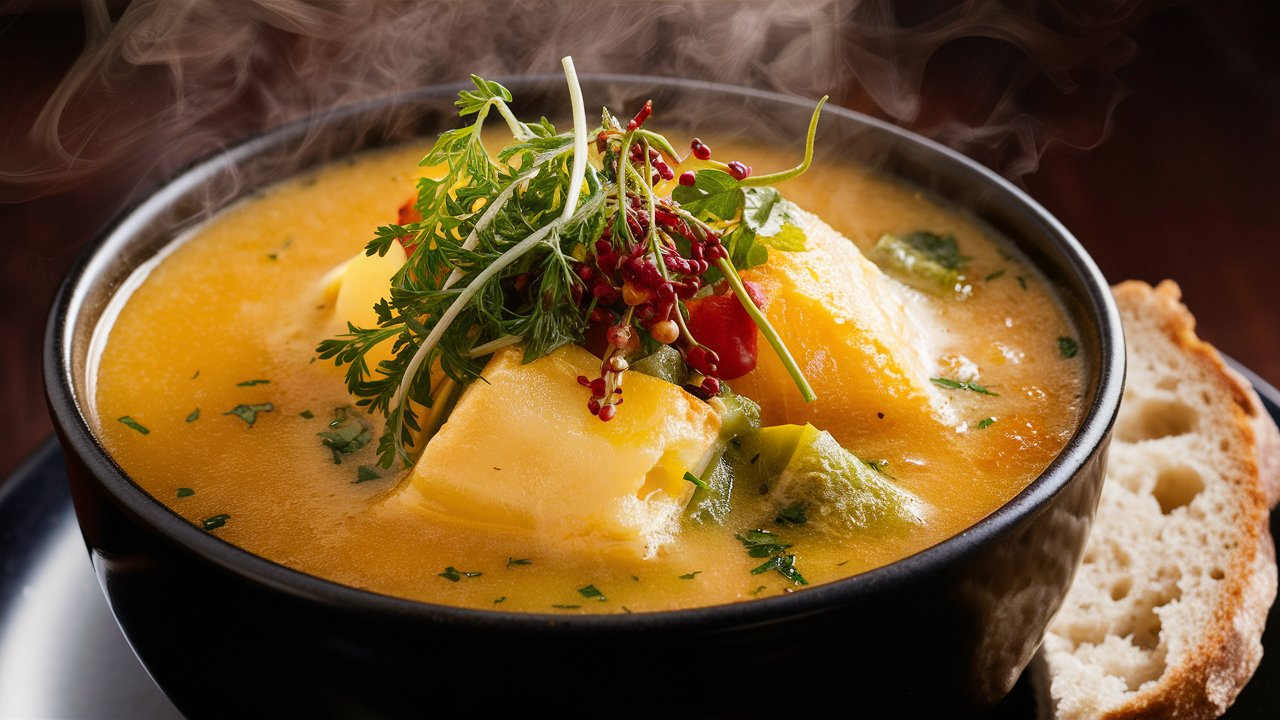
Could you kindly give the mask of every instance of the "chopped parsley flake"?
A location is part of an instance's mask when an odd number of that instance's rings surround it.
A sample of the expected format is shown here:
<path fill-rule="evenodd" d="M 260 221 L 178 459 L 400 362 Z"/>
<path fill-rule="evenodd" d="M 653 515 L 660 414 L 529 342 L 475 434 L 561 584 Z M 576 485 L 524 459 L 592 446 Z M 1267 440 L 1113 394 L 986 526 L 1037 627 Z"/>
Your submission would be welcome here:
<path fill-rule="evenodd" d="M 493 604 L 497 605 L 502 603 L 506 601 L 508 597 L 504 596 L 502 596 L 495 599 L 494 598 Z"/>
<path fill-rule="evenodd" d="M 509 557 L 507 563 L 507 567 L 531 565 L 534 562 L 530 559 L 524 558 L 515 558 Z"/>
<path fill-rule="evenodd" d="M 184 498 L 192 496 L 196 493 L 192 488 L 182 487 L 176 489 L 176 497 L 180 498 Z"/>
<path fill-rule="evenodd" d="M 993 417 L 988 417 L 981 420 L 977 425 L 977 429 L 984 430 L 988 428 L 996 422 L 996 419 Z"/>
<path fill-rule="evenodd" d="M 577 609 L 581 608 L 581 605 L 571 604 L 552 604 L 551 607 L 555 609 Z"/>
<path fill-rule="evenodd" d="M 437 575 L 451 582 L 458 582 L 462 577 L 472 578 L 481 576 L 483 572 L 474 571 L 470 572 L 466 571 L 461 571 L 452 566 L 447 566 L 444 571 Z"/>
<path fill-rule="evenodd" d="M 245 422 L 249 427 L 253 427 L 257 419 L 258 412 L 271 412 L 275 409 L 272 403 L 265 403 L 261 404 L 241 404 L 222 415 L 235 415 Z"/>
<path fill-rule="evenodd" d="M 781 552 L 789 548 L 792 544 L 782 542 L 777 535 L 768 531 L 756 529 L 748 531 L 745 535 L 734 535 L 747 550 L 750 557 L 757 558 L 764 558 Z"/>
<path fill-rule="evenodd" d="M 334 464 L 342 464 L 342 455 L 349 455 L 363 448 L 373 438 L 372 427 L 358 414 L 354 414 L 354 419 L 346 406 L 334 409 L 334 420 L 329 423 L 330 430 L 317 433 L 321 440 L 321 444 L 331 451 Z"/>
<path fill-rule="evenodd" d="M 189 423 L 196 421 L 200 415 L 200 411 L 197 406 L 186 418 L 186 422 Z"/>
<path fill-rule="evenodd" d="M 1019 284 L 1024 291 L 1028 289 L 1028 285 L 1024 276 L 1018 275 L 1016 278 Z"/>
<path fill-rule="evenodd" d="M 599 601 L 604 601 L 608 598 L 597 588 L 592 584 L 578 589 L 578 593 L 584 597 L 589 599 L 593 598 Z"/>
<path fill-rule="evenodd" d="M 764 585 L 760 585 L 748 593 L 754 597 L 759 595 L 762 592 L 768 588 Z"/>
<path fill-rule="evenodd" d="M 263 384 L 269 384 L 271 381 L 264 379 L 256 379 L 252 380 L 249 380 L 237 383 L 236 386 L 239 387 L 250 387 Z"/>
<path fill-rule="evenodd" d="M 309 410 L 305 410 L 301 412 L 300 411 L 299 416 L 305 419 L 314 419 L 314 413 Z"/>
<path fill-rule="evenodd" d="M 201 523 L 204 530 L 211 531 L 218 529 L 224 526 L 231 517 L 229 514 L 223 513 L 205 518 Z"/>
<path fill-rule="evenodd" d="M 795 567 L 796 556 L 792 554 L 777 554 L 764 563 L 750 571 L 755 576 L 772 570 L 776 571 L 784 577 L 796 584 L 807 585 L 807 581 L 798 571 Z"/>
<path fill-rule="evenodd" d="M 1078 352 L 1078 344 L 1074 339 L 1067 337 L 1058 337 L 1058 346 L 1061 357 L 1069 359 L 1075 357 Z"/>
<path fill-rule="evenodd" d="M 381 478 L 381 476 L 375 467 L 370 465 L 360 465 L 357 470 L 357 479 L 352 483 L 357 484 Z"/>
<path fill-rule="evenodd" d="M 1002 268 L 988 275 L 983 279 L 988 282 L 989 282 L 999 278 L 1006 274 L 1006 270 Z"/>
<path fill-rule="evenodd" d="M 929 380 L 939 386 L 951 389 L 965 390 L 987 395 L 992 396 L 998 396 L 1000 395 L 974 382 L 961 382 L 947 378 L 935 377 Z"/>
<path fill-rule="evenodd" d="M 774 520 L 776 524 L 784 526 L 791 525 L 801 525 L 807 523 L 807 504 L 803 501 L 797 501 L 780 509 Z"/>
<path fill-rule="evenodd" d="M 151 431 L 129 416 L 118 417 L 118 421 L 123 424 L 144 435 L 148 435 Z"/>
<path fill-rule="evenodd" d="M 691 580 L 695 579 L 697 575 L 701 574 L 702 571 L 694 571 L 678 576 L 678 579 L 687 580 Z"/>

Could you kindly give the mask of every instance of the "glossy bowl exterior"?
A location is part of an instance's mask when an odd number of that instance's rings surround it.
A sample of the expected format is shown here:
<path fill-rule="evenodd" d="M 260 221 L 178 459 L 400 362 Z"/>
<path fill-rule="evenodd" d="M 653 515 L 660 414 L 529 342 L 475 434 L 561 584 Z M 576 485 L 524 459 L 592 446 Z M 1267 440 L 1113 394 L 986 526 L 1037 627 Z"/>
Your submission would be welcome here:
<path fill-rule="evenodd" d="M 255 188 L 355 150 L 434 133 L 455 125 L 451 87 L 346 110 L 278 130 L 192 168 L 118 221 L 80 261 L 61 288 L 48 329 L 45 364 L 49 401 L 68 461 L 74 504 L 99 580 L 130 643 L 161 688 L 190 717 L 327 716 L 406 717 L 452 708 L 481 712 L 533 708 L 621 716 L 656 713 L 734 717 L 842 704 L 861 716 L 926 710 L 951 716 L 986 709 L 1009 690 L 1037 648 L 1076 571 L 1100 491 L 1107 447 L 1122 388 L 1124 352 L 1118 316 L 1101 275 L 1069 233 L 1033 201 L 988 171 L 952 151 L 861 115 L 833 107 L 824 112 L 818 144 L 841 159 L 872 165 L 973 214 L 1019 245 L 1055 284 L 1079 330 L 1089 379 L 1084 423 L 1054 463 L 1015 499 L 964 533 L 890 566 L 801 592 L 731 605 L 638 615 L 575 616 L 505 613 L 417 603 L 345 587 L 292 570 L 242 551 L 180 518 L 133 484 L 94 437 L 85 416 L 93 332 L 130 276 L 176 236 Z M 716 125 L 764 136 L 802 137 L 811 102 L 717 85 L 631 77 L 585 78 L 585 97 L 621 110 L 652 96 L 658 108 L 700 113 L 702 133 L 723 138 Z M 567 105 L 562 78 L 531 78 L 509 82 L 521 111 L 556 115 Z M 666 114 L 663 127 L 681 126 Z"/>

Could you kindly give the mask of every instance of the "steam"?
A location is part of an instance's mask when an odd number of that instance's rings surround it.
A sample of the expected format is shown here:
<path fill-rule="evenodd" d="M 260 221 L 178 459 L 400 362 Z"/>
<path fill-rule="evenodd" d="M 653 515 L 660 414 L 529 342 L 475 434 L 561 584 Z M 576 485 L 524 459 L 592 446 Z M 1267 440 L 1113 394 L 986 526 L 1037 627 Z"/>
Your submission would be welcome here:
<path fill-rule="evenodd" d="M 1045 148 L 1056 141 L 1088 149 L 1105 138 L 1113 109 L 1124 93 L 1114 74 L 1136 52 L 1125 32 L 1158 3 L 1143 0 L 1084 4 L 1038 0 L 973 0 L 960 4 L 919 2 L 802 0 L 780 3 L 746 0 L 637 2 L 633 0 L 392 3 L 355 1 L 248 0 L 226 3 L 197 0 L 135 0 L 114 20 L 102 0 L 85 0 L 86 50 L 45 104 L 26 136 L 0 157 L 0 202 L 20 202 L 109 177 L 126 197 L 193 159 L 264 129 L 316 112 L 411 90 L 424 85 L 464 80 L 469 72 L 491 76 L 556 72 L 560 56 L 572 54 L 583 72 L 634 73 L 697 78 L 769 89 L 814 98 L 830 92 L 836 102 L 883 116 L 952 145 L 1014 178 L 1032 172 Z"/>

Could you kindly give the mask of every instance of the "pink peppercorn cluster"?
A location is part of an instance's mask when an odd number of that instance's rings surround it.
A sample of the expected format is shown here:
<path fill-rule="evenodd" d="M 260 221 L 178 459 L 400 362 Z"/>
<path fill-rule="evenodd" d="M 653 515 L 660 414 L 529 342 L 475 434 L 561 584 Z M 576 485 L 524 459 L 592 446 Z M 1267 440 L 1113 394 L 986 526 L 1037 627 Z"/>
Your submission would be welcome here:
<path fill-rule="evenodd" d="M 583 285 L 574 294 L 593 327 L 606 327 L 606 345 L 598 378 L 578 377 L 578 382 L 592 392 L 587 404 L 589 411 L 605 422 L 613 418 L 623 401 L 622 378 L 629 366 L 626 357 L 640 347 L 639 331 L 645 332 L 653 341 L 678 347 L 688 367 L 702 377 L 696 385 L 686 387 L 706 400 L 720 393 L 717 353 L 698 341 L 690 332 L 679 307 L 703 288 L 703 276 L 712 265 L 729 255 L 716 232 L 684 211 L 668 196 L 654 195 L 651 214 L 648 193 L 628 182 L 627 192 L 599 238 L 574 270 Z M 620 175 L 623 155 L 643 179 L 646 161 L 652 172 L 647 179 L 649 188 L 676 177 L 671 165 L 679 165 L 684 158 L 670 155 L 634 133 L 652 116 L 652 101 L 648 101 L 624 129 L 603 130 L 595 136 L 597 150 L 603 155 L 605 172 Z M 712 149 L 695 137 L 690 146 L 690 154 L 699 160 L 709 161 Z M 737 160 L 727 164 L 728 172 L 738 180 L 749 176 L 752 169 Z M 693 170 L 681 174 L 678 183 L 692 186 L 697 180 Z M 623 222 L 619 222 L 616 213 L 624 213 Z"/>

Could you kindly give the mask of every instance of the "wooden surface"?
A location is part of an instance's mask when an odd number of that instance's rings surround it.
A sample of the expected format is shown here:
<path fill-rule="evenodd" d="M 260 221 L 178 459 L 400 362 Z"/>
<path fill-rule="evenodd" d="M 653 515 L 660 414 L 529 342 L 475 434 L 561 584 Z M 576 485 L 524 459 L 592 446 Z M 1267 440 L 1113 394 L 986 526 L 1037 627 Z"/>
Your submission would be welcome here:
<path fill-rule="evenodd" d="M 1272 34 L 1280 24 L 1277 3 L 1261 2 L 1150 4 L 1123 29 L 1138 54 L 1113 72 L 1128 91 L 1116 107 L 1107 140 L 1088 152 L 1049 147 L 1038 170 L 1023 179 L 1027 189 L 1079 237 L 1109 279 L 1176 279 L 1199 322 L 1202 335 L 1273 382 L 1280 381 L 1280 333 L 1276 332 L 1280 300 L 1280 171 L 1280 55 L 1274 51 Z M 46 311 L 60 278 L 80 247 L 118 210 L 120 204 L 155 180 L 146 174 L 148 155 L 138 151 L 88 183 L 65 182 L 47 186 L 33 200 L 12 174 L 0 178 L 0 408 L 0 477 L 50 432 L 40 376 L 40 350 Z M 44 161 L 23 135 L 82 47 L 84 22 L 77 7 L 54 4 L 37 13 L 0 14 L 0 159 L 6 173 Z M 966 65 L 935 60 L 928 66 L 929 77 L 943 78 L 930 85 L 925 116 L 965 104 L 977 80 L 1000 81 L 991 71 L 957 80 L 946 71 Z M 224 109 L 225 122 L 241 133 L 251 132 L 255 125 Z M 839 100 L 858 109 L 870 109 L 867 98 L 851 89 Z M 127 81 L 137 94 L 102 102 L 141 102 L 150 97 Z M 644 69 L 620 64 L 597 69 L 636 72 Z"/>

